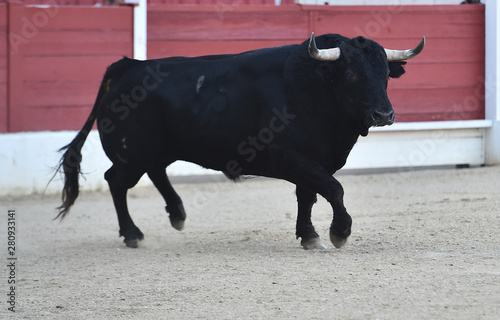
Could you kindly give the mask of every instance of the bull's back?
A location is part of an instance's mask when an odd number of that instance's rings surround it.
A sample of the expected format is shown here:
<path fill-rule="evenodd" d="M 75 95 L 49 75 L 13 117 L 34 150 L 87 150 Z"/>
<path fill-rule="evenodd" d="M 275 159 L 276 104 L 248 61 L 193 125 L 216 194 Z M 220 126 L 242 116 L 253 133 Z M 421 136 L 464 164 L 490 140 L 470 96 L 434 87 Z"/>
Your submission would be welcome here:
<path fill-rule="evenodd" d="M 104 148 L 112 151 L 107 153 L 111 160 L 117 149 L 123 149 L 123 138 L 126 142 L 127 150 L 122 150 L 131 159 L 137 154 L 147 155 L 153 158 L 164 158 L 181 159 L 194 162 L 204 166 L 223 171 L 221 164 L 238 155 L 238 146 L 265 126 L 273 115 L 273 109 L 282 109 L 284 104 L 283 87 L 283 69 L 285 49 L 275 53 L 272 49 L 250 52 L 237 55 L 227 55 L 192 58 L 176 58 L 142 61 L 123 59 L 108 69 L 110 79 L 108 92 L 103 98 L 97 120 L 107 125 L 100 128 Z"/>

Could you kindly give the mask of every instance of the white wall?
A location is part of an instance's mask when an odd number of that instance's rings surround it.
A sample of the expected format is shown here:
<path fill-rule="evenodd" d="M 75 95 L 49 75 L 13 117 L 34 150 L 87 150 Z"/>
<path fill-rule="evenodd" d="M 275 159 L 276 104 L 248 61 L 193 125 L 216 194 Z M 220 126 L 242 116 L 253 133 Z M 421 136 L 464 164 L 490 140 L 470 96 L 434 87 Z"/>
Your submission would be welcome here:
<path fill-rule="evenodd" d="M 484 164 L 485 160 L 484 138 L 485 132 L 492 125 L 490 120 L 473 120 L 472 121 L 407 123 L 397 123 L 389 127 L 374 128 L 367 137 L 359 139 L 352 152 L 345 167 L 347 169 L 397 168 L 407 170 L 418 167 L 462 164 L 479 165 Z M 46 193 L 60 193 L 63 184 L 59 174 L 47 188 L 47 184 L 53 174 L 61 155 L 57 150 L 71 141 L 76 135 L 77 131 L 62 131 L 60 132 L 47 132 L 0 134 L 0 166 L 2 174 L 0 181 L 0 196 L 41 193 L 46 189 Z M 103 177 L 105 171 L 112 165 L 104 154 L 97 131 L 92 131 L 82 149 L 83 160 L 81 167 L 86 177 L 80 179 L 81 190 L 107 190 L 107 184 Z M 211 174 L 217 173 L 186 162 L 176 162 L 167 169 L 168 174 L 174 176 L 185 176 Z M 142 185 L 151 185 L 146 175 L 138 184 Z"/>

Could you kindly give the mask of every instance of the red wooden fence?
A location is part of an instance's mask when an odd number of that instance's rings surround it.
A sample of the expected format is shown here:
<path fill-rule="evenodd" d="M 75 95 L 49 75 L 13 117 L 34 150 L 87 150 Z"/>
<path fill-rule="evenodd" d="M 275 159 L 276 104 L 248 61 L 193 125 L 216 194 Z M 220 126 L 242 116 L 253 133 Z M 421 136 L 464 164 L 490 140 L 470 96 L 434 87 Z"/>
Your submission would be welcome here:
<path fill-rule="evenodd" d="M 338 33 L 348 36 L 364 35 L 377 41 L 387 48 L 407 48 L 415 46 L 424 34 L 427 38 L 427 45 L 421 55 L 408 63 L 407 72 L 402 79 L 390 81 L 389 95 L 400 121 L 464 120 L 484 118 L 483 80 L 484 76 L 484 6 L 352 6 L 305 6 L 239 5 L 238 0 L 210 5 L 150 5 L 148 9 L 148 57 L 153 58 L 179 55 L 192 56 L 215 53 L 234 53 L 263 47 L 299 43 L 307 39 L 314 30 L 316 34 Z M 54 8 L 28 7 L 18 4 L 5 4 L 0 0 L 0 41 L 6 45 L 0 45 L 0 132 L 79 129 L 88 115 L 93 104 L 99 83 L 107 65 L 124 55 L 132 56 L 132 7 L 86 7 L 62 6 Z"/>
<path fill-rule="evenodd" d="M 0 15 L 7 12 L 8 18 L 0 21 L 7 21 L 6 25 L 0 25 L 0 33 L 9 27 L 9 35 L 7 39 L 8 49 L 0 53 L 0 79 L 7 78 L 7 82 L 0 80 L 0 90 L 6 90 L 7 94 L 1 94 L 0 111 L 3 115 L 0 122 L 0 132 L 77 129 L 81 126 L 88 115 L 101 79 L 106 67 L 123 56 L 133 56 L 133 9 L 129 7 L 52 7 L 46 8 L 25 6 L 18 4 L 10 3 L 6 5 L 0 5 Z M 7 101 L 3 103 L 5 96 Z"/>

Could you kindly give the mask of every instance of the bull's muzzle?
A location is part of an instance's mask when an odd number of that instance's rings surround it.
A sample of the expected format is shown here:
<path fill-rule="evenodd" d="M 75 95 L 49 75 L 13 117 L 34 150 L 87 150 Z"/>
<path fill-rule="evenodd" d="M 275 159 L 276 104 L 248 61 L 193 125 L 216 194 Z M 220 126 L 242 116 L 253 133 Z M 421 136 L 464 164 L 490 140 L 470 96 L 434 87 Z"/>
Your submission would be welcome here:
<path fill-rule="evenodd" d="M 374 126 L 380 126 L 391 125 L 394 123 L 395 119 L 395 115 L 393 110 L 387 111 L 383 111 L 375 110 L 372 114 L 372 118 Z"/>

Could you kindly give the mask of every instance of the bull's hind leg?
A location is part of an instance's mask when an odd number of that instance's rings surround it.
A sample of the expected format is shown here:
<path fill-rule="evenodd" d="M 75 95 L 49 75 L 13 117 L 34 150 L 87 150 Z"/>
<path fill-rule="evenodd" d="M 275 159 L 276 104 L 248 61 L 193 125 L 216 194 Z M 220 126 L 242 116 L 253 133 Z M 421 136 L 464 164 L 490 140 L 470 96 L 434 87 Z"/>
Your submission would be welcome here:
<path fill-rule="evenodd" d="M 131 168 L 120 167 L 113 165 L 105 174 L 105 178 L 108 182 L 110 190 L 118 217 L 119 227 L 119 234 L 124 237 L 124 242 L 128 247 L 137 248 L 137 243 L 145 237 L 140 230 L 134 223 L 129 213 L 126 198 L 128 189 L 132 188 L 139 180 L 143 173 L 136 172 Z"/>
<path fill-rule="evenodd" d="M 164 199 L 166 204 L 165 210 L 169 213 L 169 218 L 172 226 L 179 231 L 183 230 L 186 217 L 186 215 L 181 198 L 178 195 L 173 188 L 167 176 L 164 166 L 159 166 L 147 171 L 148 175 Z"/>
<path fill-rule="evenodd" d="M 327 248 L 321 241 L 318 234 L 317 234 L 311 221 L 311 214 L 312 208 L 314 204 L 317 200 L 316 193 L 310 191 L 297 185 L 296 191 L 298 206 L 298 212 L 296 228 L 296 234 L 297 238 L 301 237 L 301 245 L 306 249 L 325 249 Z"/>

